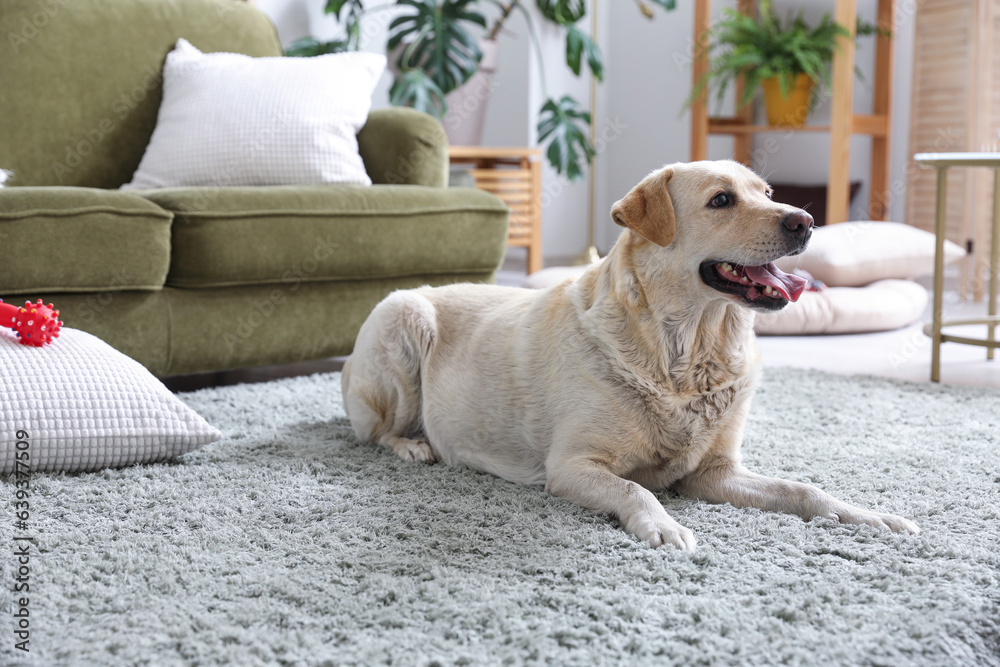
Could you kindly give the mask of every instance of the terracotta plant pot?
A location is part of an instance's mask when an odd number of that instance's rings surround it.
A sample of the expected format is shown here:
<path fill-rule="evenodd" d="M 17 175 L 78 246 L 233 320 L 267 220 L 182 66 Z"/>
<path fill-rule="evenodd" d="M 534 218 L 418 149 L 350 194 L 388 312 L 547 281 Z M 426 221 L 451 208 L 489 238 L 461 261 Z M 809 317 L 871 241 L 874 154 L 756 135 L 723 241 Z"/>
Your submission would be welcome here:
<path fill-rule="evenodd" d="M 797 74 L 793 87 L 789 89 L 787 98 L 782 96 L 779 77 L 774 77 L 761 81 L 764 92 L 768 121 L 771 126 L 794 127 L 802 127 L 805 123 L 809 113 L 811 96 L 814 84 L 813 80 L 807 74 Z"/>

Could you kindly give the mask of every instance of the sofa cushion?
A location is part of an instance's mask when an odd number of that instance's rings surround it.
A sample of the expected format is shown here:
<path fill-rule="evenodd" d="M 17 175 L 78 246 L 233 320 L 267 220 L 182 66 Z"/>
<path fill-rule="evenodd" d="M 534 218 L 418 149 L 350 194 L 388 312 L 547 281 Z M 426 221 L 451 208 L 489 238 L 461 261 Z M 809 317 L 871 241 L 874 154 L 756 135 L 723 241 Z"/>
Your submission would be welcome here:
<path fill-rule="evenodd" d="M 286 186 L 247 188 L 179 188 L 145 191 L 141 195 L 175 214 L 172 237 L 173 251 L 167 285 L 195 288 L 258 284 L 282 284 L 291 286 L 311 282 L 392 278 L 417 275 L 441 275 L 495 271 L 505 252 L 508 208 L 497 198 L 480 190 L 415 186 L 326 186 Z"/>
<path fill-rule="evenodd" d="M 132 194 L 88 188 L 60 187 L 34 188 L 0 188 L 0 245 L 3 249 L 3 260 L 0 264 L 0 296 L 62 292 L 110 292 L 160 289 L 165 281 L 170 261 L 170 229 L 173 216 L 151 202 Z"/>

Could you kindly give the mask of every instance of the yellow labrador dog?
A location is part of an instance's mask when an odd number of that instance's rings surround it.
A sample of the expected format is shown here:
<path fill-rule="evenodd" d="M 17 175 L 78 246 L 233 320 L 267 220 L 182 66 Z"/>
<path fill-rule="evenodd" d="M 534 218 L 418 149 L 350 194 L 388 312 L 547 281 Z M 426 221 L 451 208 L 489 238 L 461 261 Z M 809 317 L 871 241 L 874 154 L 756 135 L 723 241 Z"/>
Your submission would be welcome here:
<path fill-rule="evenodd" d="M 810 485 L 760 476 L 741 466 L 740 446 L 760 368 L 752 328 L 754 312 L 779 310 L 805 290 L 805 280 L 781 272 L 772 261 L 805 250 L 814 221 L 805 211 L 771 201 L 768 183 L 736 162 L 720 161 L 669 165 L 650 174 L 612 207 L 612 219 L 625 229 L 609 254 L 580 277 L 542 291 L 467 284 L 394 292 L 377 306 L 362 327 L 353 353 L 343 369 L 343 397 L 356 436 L 388 446 L 406 460 L 462 465 L 525 484 L 544 484 L 547 491 L 590 509 L 618 516 L 626 530 L 655 547 L 665 544 L 693 550 L 696 537 L 667 513 L 652 491 L 670 488 L 703 500 L 917 533 L 917 525 L 903 518 L 851 506 Z"/>

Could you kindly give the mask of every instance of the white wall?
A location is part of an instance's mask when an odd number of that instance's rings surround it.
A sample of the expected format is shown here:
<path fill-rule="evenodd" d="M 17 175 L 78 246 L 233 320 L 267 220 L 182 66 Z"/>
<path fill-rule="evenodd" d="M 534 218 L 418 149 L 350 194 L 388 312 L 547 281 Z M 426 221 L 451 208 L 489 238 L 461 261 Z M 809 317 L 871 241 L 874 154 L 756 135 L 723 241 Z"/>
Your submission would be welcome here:
<path fill-rule="evenodd" d="M 608 215 L 611 205 L 645 174 L 666 163 L 690 159 L 690 119 L 680 109 L 691 88 L 690 61 L 695 0 L 681 0 L 673 12 L 656 11 L 655 20 L 644 19 L 633 2 L 606 0 L 600 3 L 599 41 L 605 56 L 606 78 L 600 89 L 596 120 L 601 151 L 596 162 L 596 212 L 598 248 L 606 252 L 620 232 Z M 500 60 L 495 79 L 497 87 L 489 103 L 482 142 L 487 145 L 532 145 L 536 140 L 537 113 L 544 99 L 538 64 L 523 17 L 514 16 L 501 38 Z M 577 255 L 586 245 L 587 180 L 573 184 L 558 176 L 547 165 L 544 174 L 543 240 L 547 264 Z M 904 179 L 908 153 L 910 86 L 915 0 L 899 4 L 894 32 L 895 64 L 891 144 L 893 181 Z M 828 135 L 811 134 L 777 135 L 779 148 L 755 165 L 769 180 L 796 183 L 824 183 L 829 159 Z M 257 6 L 272 18 L 285 45 L 306 34 L 329 39 L 339 34 L 335 20 L 322 12 L 324 0 L 257 0 Z M 589 99 L 588 78 L 575 78 L 565 65 L 562 32 L 536 17 L 535 25 L 539 28 L 548 95 L 556 97 L 569 92 L 586 107 Z M 854 203 L 867 207 L 870 140 L 858 136 L 852 141 L 851 178 L 866 183 Z M 365 50 L 383 52 L 388 24 L 396 13 L 390 9 L 368 17 L 361 46 Z M 834 4 L 776 0 L 779 11 L 804 5 L 808 19 L 816 20 Z M 856 62 L 870 83 L 873 69 L 872 39 L 861 42 Z M 855 87 L 855 113 L 871 113 L 871 88 L 859 82 Z M 721 136 L 710 141 L 710 158 L 731 157 L 731 142 Z M 389 75 L 384 76 L 374 97 L 374 107 L 388 106 Z M 861 15 L 873 23 L 876 2 L 859 1 Z M 890 218 L 903 220 L 903 200 L 890 203 Z M 828 104 L 817 109 L 811 122 L 822 123 L 829 120 Z M 715 2 L 715 11 L 735 3 Z M 589 16 L 580 27 L 589 32 Z M 533 1 L 524 5 L 535 15 Z"/>
<path fill-rule="evenodd" d="M 606 55 L 609 67 L 603 93 L 607 108 L 598 122 L 614 122 L 623 129 L 617 139 L 609 146 L 598 167 L 604 174 L 597 204 L 599 228 L 599 246 L 603 252 L 610 247 L 621 230 L 611 221 L 608 213 L 612 205 L 647 173 L 668 163 L 688 160 L 690 156 L 690 123 L 688 114 L 681 114 L 681 108 L 691 89 L 690 46 L 694 18 L 692 1 L 677 2 L 677 9 L 669 13 L 659 12 L 652 22 L 636 11 L 619 11 L 614 14 L 607 29 L 610 39 Z"/>
<path fill-rule="evenodd" d="M 341 36 L 336 19 L 332 16 L 324 13 L 325 0 L 256 0 L 254 5 L 274 21 L 282 45 L 286 47 L 292 42 L 302 37 L 311 36 L 321 40 L 330 40 Z M 398 13 L 393 9 L 375 11 L 368 17 L 363 26 L 361 50 L 384 53 L 388 25 Z M 389 106 L 388 93 L 392 81 L 388 74 L 384 74 L 373 96 L 373 107 L 378 108 Z M 382 5 L 394 4 L 389 0 L 373 0 L 367 4 L 372 8 Z"/>

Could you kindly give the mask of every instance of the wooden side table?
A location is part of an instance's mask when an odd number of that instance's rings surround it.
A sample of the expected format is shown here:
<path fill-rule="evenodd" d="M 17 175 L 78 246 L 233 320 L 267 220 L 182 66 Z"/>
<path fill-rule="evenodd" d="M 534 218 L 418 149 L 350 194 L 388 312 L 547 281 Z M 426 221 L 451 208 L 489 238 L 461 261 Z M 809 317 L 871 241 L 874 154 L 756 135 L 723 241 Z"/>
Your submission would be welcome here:
<path fill-rule="evenodd" d="M 950 342 L 987 347 L 987 360 L 993 360 L 995 349 L 1000 348 L 1000 342 L 996 338 L 996 328 L 1000 321 L 997 314 L 998 276 L 1000 272 L 1000 153 L 922 153 L 914 155 L 914 160 L 921 165 L 934 166 L 937 170 L 937 182 L 935 224 L 936 244 L 934 278 L 933 318 L 931 323 L 924 327 L 924 333 L 932 338 L 931 381 L 940 382 L 940 347 L 943 342 Z M 994 174 L 993 207 L 989 275 L 988 318 L 943 322 L 942 315 L 946 197 L 947 190 L 946 179 L 948 167 L 992 167 Z M 943 334 L 942 327 L 986 323 L 988 335 L 986 339 L 981 339 Z"/>
<path fill-rule="evenodd" d="M 526 247 L 527 251 L 527 273 L 534 273 L 542 268 L 541 204 L 541 150 L 537 148 L 514 148 L 467 146 L 452 146 L 449 150 L 450 163 L 474 165 L 468 170 L 475 180 L 477 188 L 490 192 L 505 202 L 510 209 L 508 246 Z"/>

